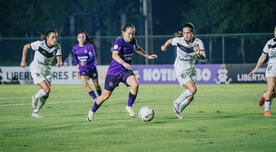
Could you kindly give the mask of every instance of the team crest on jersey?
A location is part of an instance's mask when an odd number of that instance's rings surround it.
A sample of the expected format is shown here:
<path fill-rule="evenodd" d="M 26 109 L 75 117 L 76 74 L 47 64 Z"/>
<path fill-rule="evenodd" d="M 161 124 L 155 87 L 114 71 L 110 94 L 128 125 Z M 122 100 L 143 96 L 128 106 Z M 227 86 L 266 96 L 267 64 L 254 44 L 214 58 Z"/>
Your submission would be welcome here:
<path fill-rule="evenodd" d="M 118 45 L 114 45 L 113 49 L 118 49 Z"/>

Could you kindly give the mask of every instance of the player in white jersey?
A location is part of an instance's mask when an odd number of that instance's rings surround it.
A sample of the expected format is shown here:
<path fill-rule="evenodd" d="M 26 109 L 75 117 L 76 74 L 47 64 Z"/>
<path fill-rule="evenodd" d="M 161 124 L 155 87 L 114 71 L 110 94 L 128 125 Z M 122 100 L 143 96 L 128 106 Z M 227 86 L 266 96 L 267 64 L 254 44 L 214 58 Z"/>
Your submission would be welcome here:
<path fill-rule="evenodd" d="M 265 106 L 264 110 L 265 108 L 264 116 L 268 117 L 271 116 L 270 110 L 271 106 L 272 99 L 275 97 L 276 89 L 276 25 L 274 28 L 274 38 L 270 39 L 266 44 L 261 55 L 258 60 L 256 67 L 249 73 L 249 76 L 251 76 L 255 73 L 265 60 L 267 57 L 268 56 L 269 56 L 268 65 L 267 64 L 266 75 L 266 79 L 268 87 L 264 95 L 265 95 L 265 100 L 264 102 Z M 264 103 L 259 103 L 259 105 L 262 105 Z M 262 102 L 262 99 L 259 101 Z"/>
<path fill-rule="evenodd" d="M 46 101 L 49 96 L 51 89 L 51 65 L 55 57 L 57 58 L 57 62 L 56 66 L 59 67 L 62 65 L 61 51 L 61 47 L 60 46 L 57 42 L 58 37 L 58 33 L 54 30 L 48 30 L 44 36 L 43 34 L 43 40 L 39 41 L 36 41 L 29 44 L 24 45 L 23 49 L 21 65 L 24 69 L 26 66 L 26 59 L 27 53 L 29 49 L 35 51 L 34 58 L 31 64 L 30 65 L 30 69 L 34 84 L 37 84 L 40 88 L 40 89 L 32 98 L 32 106 L 34 110 L 32 114 L 32 117 L 39 118 L 43 117 L 38 114 L 38 113 L 41 108 L 42 108 Z"/>
<path fill-rule="evenodd" d="M 172 45 L 177 47 L 177 56 L 175 60 L 174 67 L 176 74 L 177 79 L 181 87 L 185 87 L 186 89 L 173 103 L 173 109 L 175 117 L 175 118 L 182 119 L 182 117 L 180 114 L 190 103 L 192 101 L 197 90 L 196 83 L 196 73 L 195 64 L 197 59 L 200 58 L 204 58 L 206 57 L 203 43 L 199 38 L 195 38 L 194 35 L 194 27 L 192 23 L 186 23 L 183 28 L 181 32 L 175 33 L 177 34 L 175 38 L 170 39 L 166 41 L 164 45 L 160 46 L 162 51 L 166 51 L 168 46 Z"/>

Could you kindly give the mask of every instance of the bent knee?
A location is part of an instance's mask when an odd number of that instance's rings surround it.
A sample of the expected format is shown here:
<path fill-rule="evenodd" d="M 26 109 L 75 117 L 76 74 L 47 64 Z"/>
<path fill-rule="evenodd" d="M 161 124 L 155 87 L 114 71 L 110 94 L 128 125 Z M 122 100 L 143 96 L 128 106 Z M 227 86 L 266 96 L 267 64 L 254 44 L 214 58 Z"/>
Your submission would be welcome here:
<path fill-rule="evenodd" d="M 197 92 L 197 88 L 196 87 L 189 90 L 193 95 Z"/>
<path fill-rule="evenodd" d="M 49 95 L 51 91 L 51 88 L 45 88 L 43 89 L 45 93 Z"/>
<path fill-rule="evenodd" d="M 131 88 L 138 89 L 139 87 L 139 83 L 135 83 L 130 85 Z"/>

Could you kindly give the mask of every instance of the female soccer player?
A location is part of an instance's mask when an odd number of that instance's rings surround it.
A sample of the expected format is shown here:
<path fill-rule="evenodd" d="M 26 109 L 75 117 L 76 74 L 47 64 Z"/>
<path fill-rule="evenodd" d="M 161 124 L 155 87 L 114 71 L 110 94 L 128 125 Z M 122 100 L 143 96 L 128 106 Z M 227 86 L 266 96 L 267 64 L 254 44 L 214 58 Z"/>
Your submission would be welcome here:
<path fill-rule="evenodd" d="M 126 24 L 122 29 L 122 36 L 117 39 L 114 43 L 112 47 L 112 60 L 110 65 L 108 69 L 107 75 L 105 81 L 105 89 L 100 97 L 97 98 L 96 102 L 93 107 L 89 110 L 88 117 L 88 121 L 92 121 L 94 114 L 97 110 L 111 95 L 113 91 L 119 84 L 121 82 L 125 84 L 130 87 L 129 97 L 128 99 L 128 103 L 125 107 L 130 117 L 135 117 L 135 113 L 132 109 L 132 106 L 136 98 L 138 92 L 139 84 L 132 70 L 131 62 L 135 51 L 142 56 L 148 59 L 154 59 L 158 57 L 155 54 L 151 55 L 147 54 L 142 48 L 140 48 L 135 38 L 135 29 L 134 25 L 130 24 Z"/>
<path fill-rule="evenodd" d="M 89 35 L 82 31 L 77 34 L 77 38 L 78 44 L 75 44 L 72 49 L 74 60 L 77 65 L 79 69 L 80 78 L 86 91 L 88 92 L 88 93 L 94 102 L 95 101 L 97 97 L 95 93 L 88 83 L 91 77 L 97 92 L 98 96 L 102 95 L 101 94 L 101 88 L 98 81 L 98 74 L 97 69 L 95 65 L 96 56 L 95 51 L 92 44 L 93 40 L 87 36 Z"/>
<path fill-rule="evenodd" d="M 180 114 L 191 102 L 192 101 L 197 90 L 196 83 L 196 74 L 195 63 L 198 58 L 204 58 L 206 57 L 203 43 L 199 38 L 195 38 L 194 35 L 194 27 L 192 23 L 187 23 L 183 26 L 182 32 L 179 32 L 175 33 L 176 37 L 168 40 L 161 47 L 161 51 L 166 51 L 168 47 L 168 46 L 172 45 L 177 47 L 177 56 L 175 60 L 174 67 L 176 74 L 177 79 L 181 87 L 185 87 L 186 89 L 173 103 L 173 109 L 175 118 L 179 119 L 183 119 L 183 118 Z"/>
<path fill-rule="evenodd" d="M 22 56 L 21 65 L 24 69 L 26 66 L 26 58 L 28 50 L 29 49 L 33 49 L 31 50 L 35 51 L 34 58 L 31 64 L 30 65 L 30 70 L 34 83 L 38 85 L 41 89 L 33 96 L 32 97 L 32 106 L 34 110 L 33 109 L 32 117 L 39 118 L 43 118 L 38 113 L 41 108 L 42 108 L 46 101 L 49 96 L 51 89 L 51 77 L 52 79 L 51 70 L 51 65 L 55 57 L 57 58 L 57 62 L 56 66 L 59 67 L 62 65 L 61 51 L 61 47 L 60 46 L 57 42 L 58 37 L 58 33 L 54 30 L 49 30 L 43 36 L 43 40 L 39 41 L 36 41 L 29 44 L 24 45 L 23 50 Z"/>
<path fill-rule="evenodd" d="M 276 93 L 276 25 L 274 28 L 274 38 L 270 39 L 266 44 L 263 49 L 263 51 L 261 55 L 258 60 L 256 67 L 249 73 L 249 76 L 251 76 L 255 73 L 265 60 L 267 56 L 269 56 L 268 65 L 266 71 L 266 79 L 268 87 L 265 93 L 265 105 L 264 110 L 265 108 L 264 116 L 269 117 L 271 116 L 270 110 L 271 106 L 272 99 L 274 98 L 274 94 Z"/>

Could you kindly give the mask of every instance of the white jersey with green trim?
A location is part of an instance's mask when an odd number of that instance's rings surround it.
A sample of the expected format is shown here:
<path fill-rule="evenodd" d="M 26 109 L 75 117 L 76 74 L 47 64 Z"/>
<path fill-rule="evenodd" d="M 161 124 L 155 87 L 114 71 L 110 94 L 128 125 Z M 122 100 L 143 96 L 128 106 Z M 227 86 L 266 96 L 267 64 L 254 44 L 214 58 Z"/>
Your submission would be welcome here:
<path fill-rule="evenodd" d="M 269 57 L 268 64 L 272 64 L 271 63 L 275 64 L 276 62 L 276 38 L 273 38 L 269 40 L 266 44 L 263 49 L 263 53 L 267 54 Z"/>

